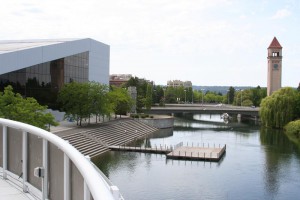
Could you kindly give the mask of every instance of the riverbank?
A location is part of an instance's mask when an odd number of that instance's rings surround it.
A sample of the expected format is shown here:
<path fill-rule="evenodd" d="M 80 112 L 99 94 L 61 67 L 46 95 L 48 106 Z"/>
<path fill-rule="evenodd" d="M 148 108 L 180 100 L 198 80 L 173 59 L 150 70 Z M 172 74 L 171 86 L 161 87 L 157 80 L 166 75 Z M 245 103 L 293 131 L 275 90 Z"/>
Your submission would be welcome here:
<path fill-rule="evenodd" d="M 151 115 L 151 117 L 145 118 L 139 118 L 134 120 L 138 120 L 138 121 L 149 125 L 153 127 L 155 127 L 159 129 L 172 128 L 174 125 L 174 118 L 173 116 L 163 115 Z"/>
<path fill-rule="evenodd" d="M 289 139 L 300 147 L 300 120 L 296 120 L 296 121 L 289 122 L 284 128 L 285 130 L 285 134 L 287 135 Z"/>

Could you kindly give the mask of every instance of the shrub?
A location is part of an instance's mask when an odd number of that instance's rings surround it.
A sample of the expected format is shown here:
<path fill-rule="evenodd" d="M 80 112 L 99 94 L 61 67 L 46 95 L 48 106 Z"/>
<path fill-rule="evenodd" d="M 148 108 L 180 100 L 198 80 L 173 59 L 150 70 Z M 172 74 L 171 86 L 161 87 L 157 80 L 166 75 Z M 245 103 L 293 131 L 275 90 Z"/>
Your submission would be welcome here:
<path fill-rule="evenodd" d="M 297 120 L 295 121 L 290 122 L 284 127 L 285 131 L 285 132 L 291 140 L 299 144 L 300 146 L 300 120 Z"/>

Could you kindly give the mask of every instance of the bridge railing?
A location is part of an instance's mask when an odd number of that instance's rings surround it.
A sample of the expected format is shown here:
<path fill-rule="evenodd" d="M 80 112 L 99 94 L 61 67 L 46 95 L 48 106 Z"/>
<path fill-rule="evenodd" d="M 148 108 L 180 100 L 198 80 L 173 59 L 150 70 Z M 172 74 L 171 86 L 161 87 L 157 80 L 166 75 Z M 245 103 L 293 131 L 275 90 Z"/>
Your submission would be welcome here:
<path fill-rule="evenodd" d="M 29 193 L 36 198 L 45 200 L 46 199 L 83 200 L 88 200 L 92 199 L 97 200 L 105 199 L 110 200 L 123 199 L 119 192 L 118 188 L 107 182 L 99 173 L 87 158 L 83 156 L 80 152 L 66 141 L 51 133 L 42 129 L 23 123 L 0 118 L 0 145 L 0 168 L 2 168 L 2 178 L 13 182 L 22 189 L 24 193 Z"/>

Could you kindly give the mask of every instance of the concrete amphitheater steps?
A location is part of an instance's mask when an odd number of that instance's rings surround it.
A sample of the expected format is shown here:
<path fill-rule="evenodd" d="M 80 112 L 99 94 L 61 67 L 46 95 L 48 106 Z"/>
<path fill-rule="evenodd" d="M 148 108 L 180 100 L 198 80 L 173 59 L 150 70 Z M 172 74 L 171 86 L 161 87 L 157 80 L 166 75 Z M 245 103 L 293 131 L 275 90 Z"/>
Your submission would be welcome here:
<path fill-rule="evenodd" d="M 91 157 L 91 158 L 99 155 L 105 152 L 109 151 L 108 146 L 117 145 L 123 145 L 133 141 L 139 138 L 145 137 L 145 136 L 158 130 L 157 128 L 152 127 L 148 125 L 132 119 L 122 119 L 120 120 L 115 120 L 101 124 L 100 123 L 98 127 L 83 131 L 62 136 L 62 138 L 66 140 L 77 149 L 82 153 Z"/>

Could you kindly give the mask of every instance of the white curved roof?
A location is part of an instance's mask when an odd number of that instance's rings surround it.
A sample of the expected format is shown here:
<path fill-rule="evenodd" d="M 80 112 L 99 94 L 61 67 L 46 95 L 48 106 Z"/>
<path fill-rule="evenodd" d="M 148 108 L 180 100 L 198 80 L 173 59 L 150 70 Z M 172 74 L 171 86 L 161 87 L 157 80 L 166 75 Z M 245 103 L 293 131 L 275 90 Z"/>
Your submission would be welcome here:
<path fill-rule="evenodd" d="M 36 40 L 14 40 L 0 41 L 0 74 L 6 73 L 25 68 L 42 63 L 47 62 L 65 57 L 84 52 L 89 52 L 89 80 L 103 83 L 108 85 L 109 79 L 109 65 L 110 47 L 105 44 L 89 38 L 85 38 L 83 39 L 58 39 Z"/>

